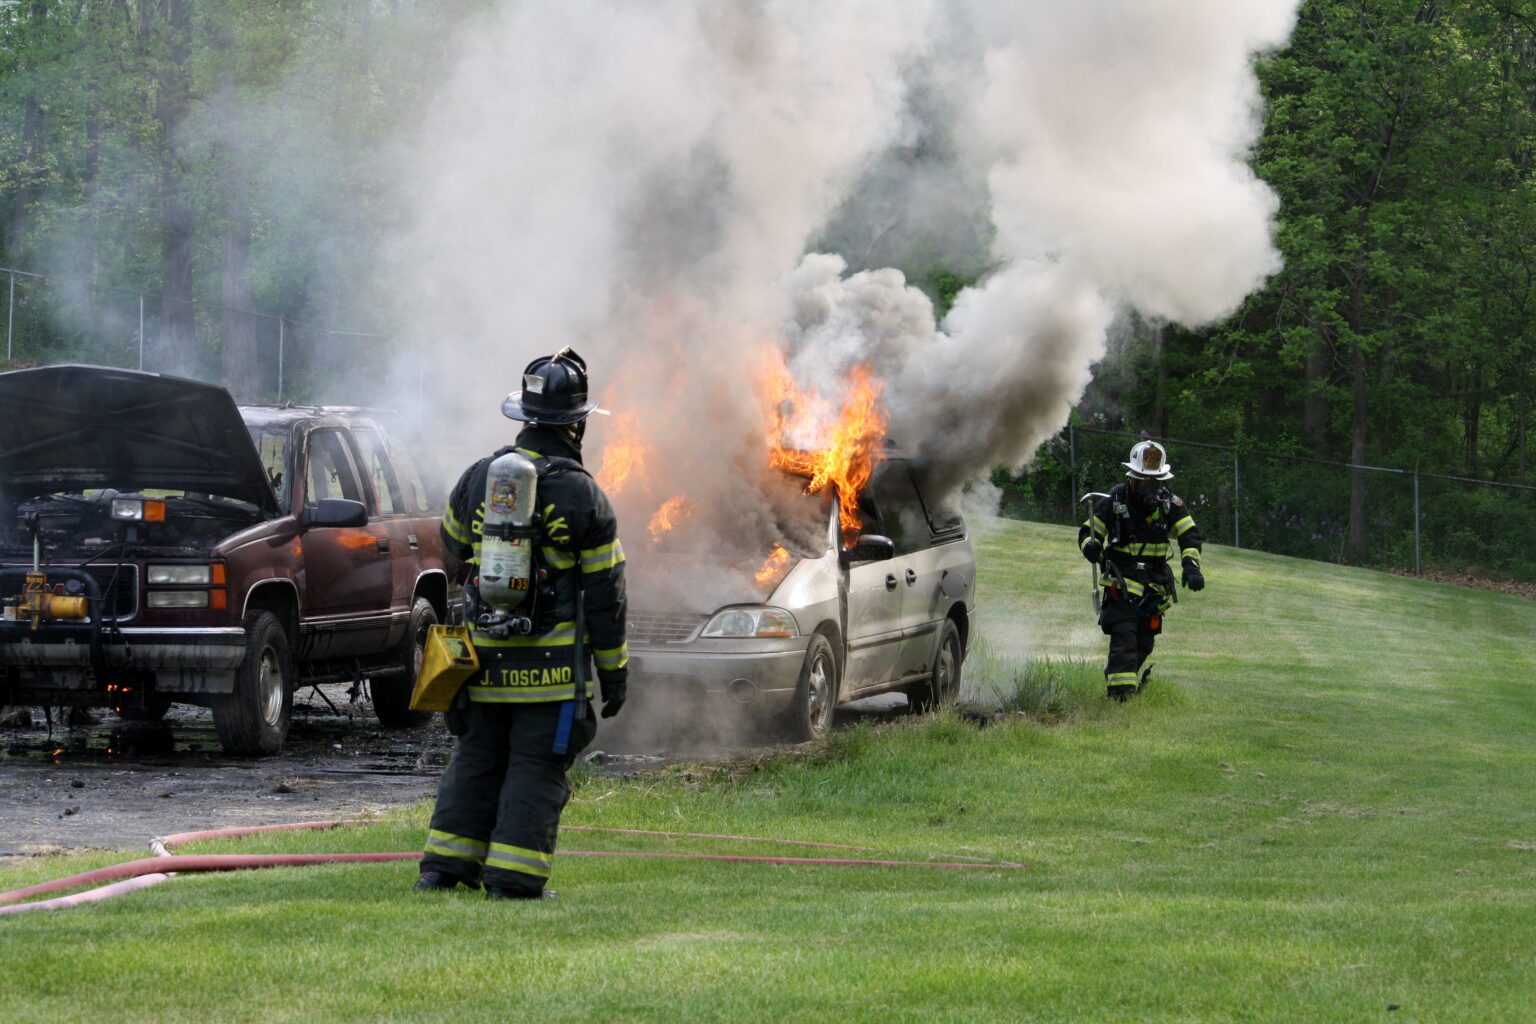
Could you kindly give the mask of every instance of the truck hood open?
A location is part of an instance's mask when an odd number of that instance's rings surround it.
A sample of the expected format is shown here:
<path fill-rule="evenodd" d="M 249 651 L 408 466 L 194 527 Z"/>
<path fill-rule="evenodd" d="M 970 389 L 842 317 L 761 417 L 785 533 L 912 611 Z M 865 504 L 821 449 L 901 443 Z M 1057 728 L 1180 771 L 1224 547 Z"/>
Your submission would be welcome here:
<path fill-rule="evenodd" d="M 207 493 L 249 502 L 271 516 L 278 512 L 274 493 L 233 398 L 221 387 L 170 376 L 92 366 L 64 365 L 0 373 L 0 491 L 14 501 L 45 493 L 71 492 L 110 487 L 129 492 L 158 489 Z"/>

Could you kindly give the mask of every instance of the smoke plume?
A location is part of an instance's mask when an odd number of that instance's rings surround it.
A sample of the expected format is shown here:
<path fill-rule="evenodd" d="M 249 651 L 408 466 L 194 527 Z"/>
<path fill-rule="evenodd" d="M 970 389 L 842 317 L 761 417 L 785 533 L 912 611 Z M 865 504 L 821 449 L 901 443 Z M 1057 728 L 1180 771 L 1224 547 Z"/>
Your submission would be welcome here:
<path fill-rule="evenodd" d="M 750 594 L 751 572 L 724 580 L 718 567 L 754 568 L 775 541 L 814 546 L 814 518 L 766 465 L 768 421 L 759 389 L 766 351 L 778 351 L 800 386 L 817 388 L 833 409 L 853 368 L 868 364 L 881 384 L 894 440 L 918 459 L 931 488 L 951 495 L 996 465 L 1017 466 L 1061 426 L 1087 384 L 1113 321 L 1127 311 L 1194 326 L 1222 318 L 1279 266 L 1270 231 L 1277 200 L 1245 165 L 1262 123 L 1252 55 L 1285 42 L 1298 0 L 1104 0 L 1070 5 L 1048 0 L 661 0 L 643 5 L 597 0 L 586 4 L 508 3 L 467 38 L 412 152 L 409 223 L 397 253 L 419 284 L 405 332 L 436 341 L 430 382 L 468 459 L 511 437 L 493 413 L 528 359 L 571 344 L 588 358 L 598 392 L 615 417 L 595 420 L 587 445 L 592 467 L 622 450 L 644 465 L 611 489 L 635 572 L 636 598 L 704 606 Z M 957 266 L 988 270 L 938 322 L 931 300 L 895 269 L 867 269 L 866 256 L 924 249 Z M 646 536 L 652 514 L 681 495 L 687 544 Z M 814 240 L 869 239 L 861 253 L 808 253 Z M 687 551 L 715 570 L 702 576 L 684 569 Z"/>

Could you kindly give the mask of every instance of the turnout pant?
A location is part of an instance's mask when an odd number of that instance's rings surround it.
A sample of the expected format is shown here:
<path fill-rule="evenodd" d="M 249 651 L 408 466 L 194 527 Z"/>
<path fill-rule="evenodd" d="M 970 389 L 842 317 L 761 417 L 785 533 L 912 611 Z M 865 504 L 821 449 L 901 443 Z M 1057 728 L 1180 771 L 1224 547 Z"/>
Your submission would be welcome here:
<path fill-rule="evenodd" d="M 1107 685 L 1112 688 L 1137 685 L 1140 670 L 1152 652 L 1156 637 L 1160 630 L 1160 616 L 1155 629 L 1151 617 L 1139 614 L 1135 607 L 1123 600 L 1110 600 L 1106 594 L 1100 613 L 1100 627 L 1109 638 L 1109 653 L 1105 673 Z"/>
<path fill-rule="evenodd" d="M 440 783 L 421 870 L 440 872 L 462 880 L 533 895 L 541 893 L 550 875 L 560 818 L 570 794 L 566 774 L 578 753 L 593 740 L 597 728 L 590 704 L 583 719 L 573 722 L 567 753 L 553 753 L 563 702 L 503 703 L 468 703 L 465 731 L 459 738 Z"/>

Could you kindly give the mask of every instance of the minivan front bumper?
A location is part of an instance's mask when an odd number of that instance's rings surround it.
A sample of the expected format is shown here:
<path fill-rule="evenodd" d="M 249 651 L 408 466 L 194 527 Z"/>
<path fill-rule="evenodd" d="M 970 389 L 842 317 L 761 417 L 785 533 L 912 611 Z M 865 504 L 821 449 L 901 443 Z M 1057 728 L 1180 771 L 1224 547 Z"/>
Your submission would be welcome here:
<path fill-rule="evenodd" d="M 629 676 L 635 690 L 665 691 L 668 698 L 703 700 L 716 705 L 733 703 L 752 706 L 752 714 L 773 714 L 786 709 L 792 704 L 809 643 L 809 636 L 778 639 L 722 639 L 698 640 L 685 644 L 665 644 L 631 647 Z"/>

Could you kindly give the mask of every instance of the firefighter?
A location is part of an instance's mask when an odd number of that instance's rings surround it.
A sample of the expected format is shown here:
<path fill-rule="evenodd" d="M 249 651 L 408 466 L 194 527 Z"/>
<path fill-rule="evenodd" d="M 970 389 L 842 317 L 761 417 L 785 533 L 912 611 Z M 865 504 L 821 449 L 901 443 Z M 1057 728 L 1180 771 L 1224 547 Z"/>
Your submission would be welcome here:
<path fill-rule="evenodd" d="M 533 361 L 524 372 L 522 391 L 508 396 L 501 409 L 508 418 L 526 422 L 514 445 L 475 463 L 458 480 L 440 528 L 449 554 L 468 566 L 467 616 L 481 670 L 467 682 L 447 720 L 459 740 L 441 780 L 416 890 L 479 889 L 491 898 L 539 898 L 546 895 L 560 818 L 570 794 L 566 772 L 597 732 L 591 708 L 589 651 L 601 685 L 602 717 L 613 717 L 625 703 L 627 679 L 625 561 L 611 504 L 580 460 L 585 421 L 597 404 L 589 400 L 586 365 L 577 354 L 568 349 Z M 540 589 L 532 633 L 500 639 L 475 628 L 475 577 L 480 553 L 487 474 L 492 459 L 514 448 L 535 463 L 540 524 L 534 561 Z M 578 644 L 579 619 L 585 623 L 583 642 Z"/>
<path fill-rule="evenodd" d="M 1079 548 L 1090 563 L 1103 566 L 1098 580 L 1102 591 L 1099 624 L 1110 640 L 1106 675 L 1108 698 L 1124 701 L 1145 686 L 1152 668 L 1145 666 L 1174 595 L 1173 573 L 1167 559 L 1177 541 L 1182 565 L 1182 585 L 1195 593 L 1205 588 L 1201 565 L 1201 535 L 1186 504 L 1165 485 L 1174 476 L 1162 445 L 1144 440 L 1131 449 L 1125 479 L 1095 504 L 1079 532 Z"/>

